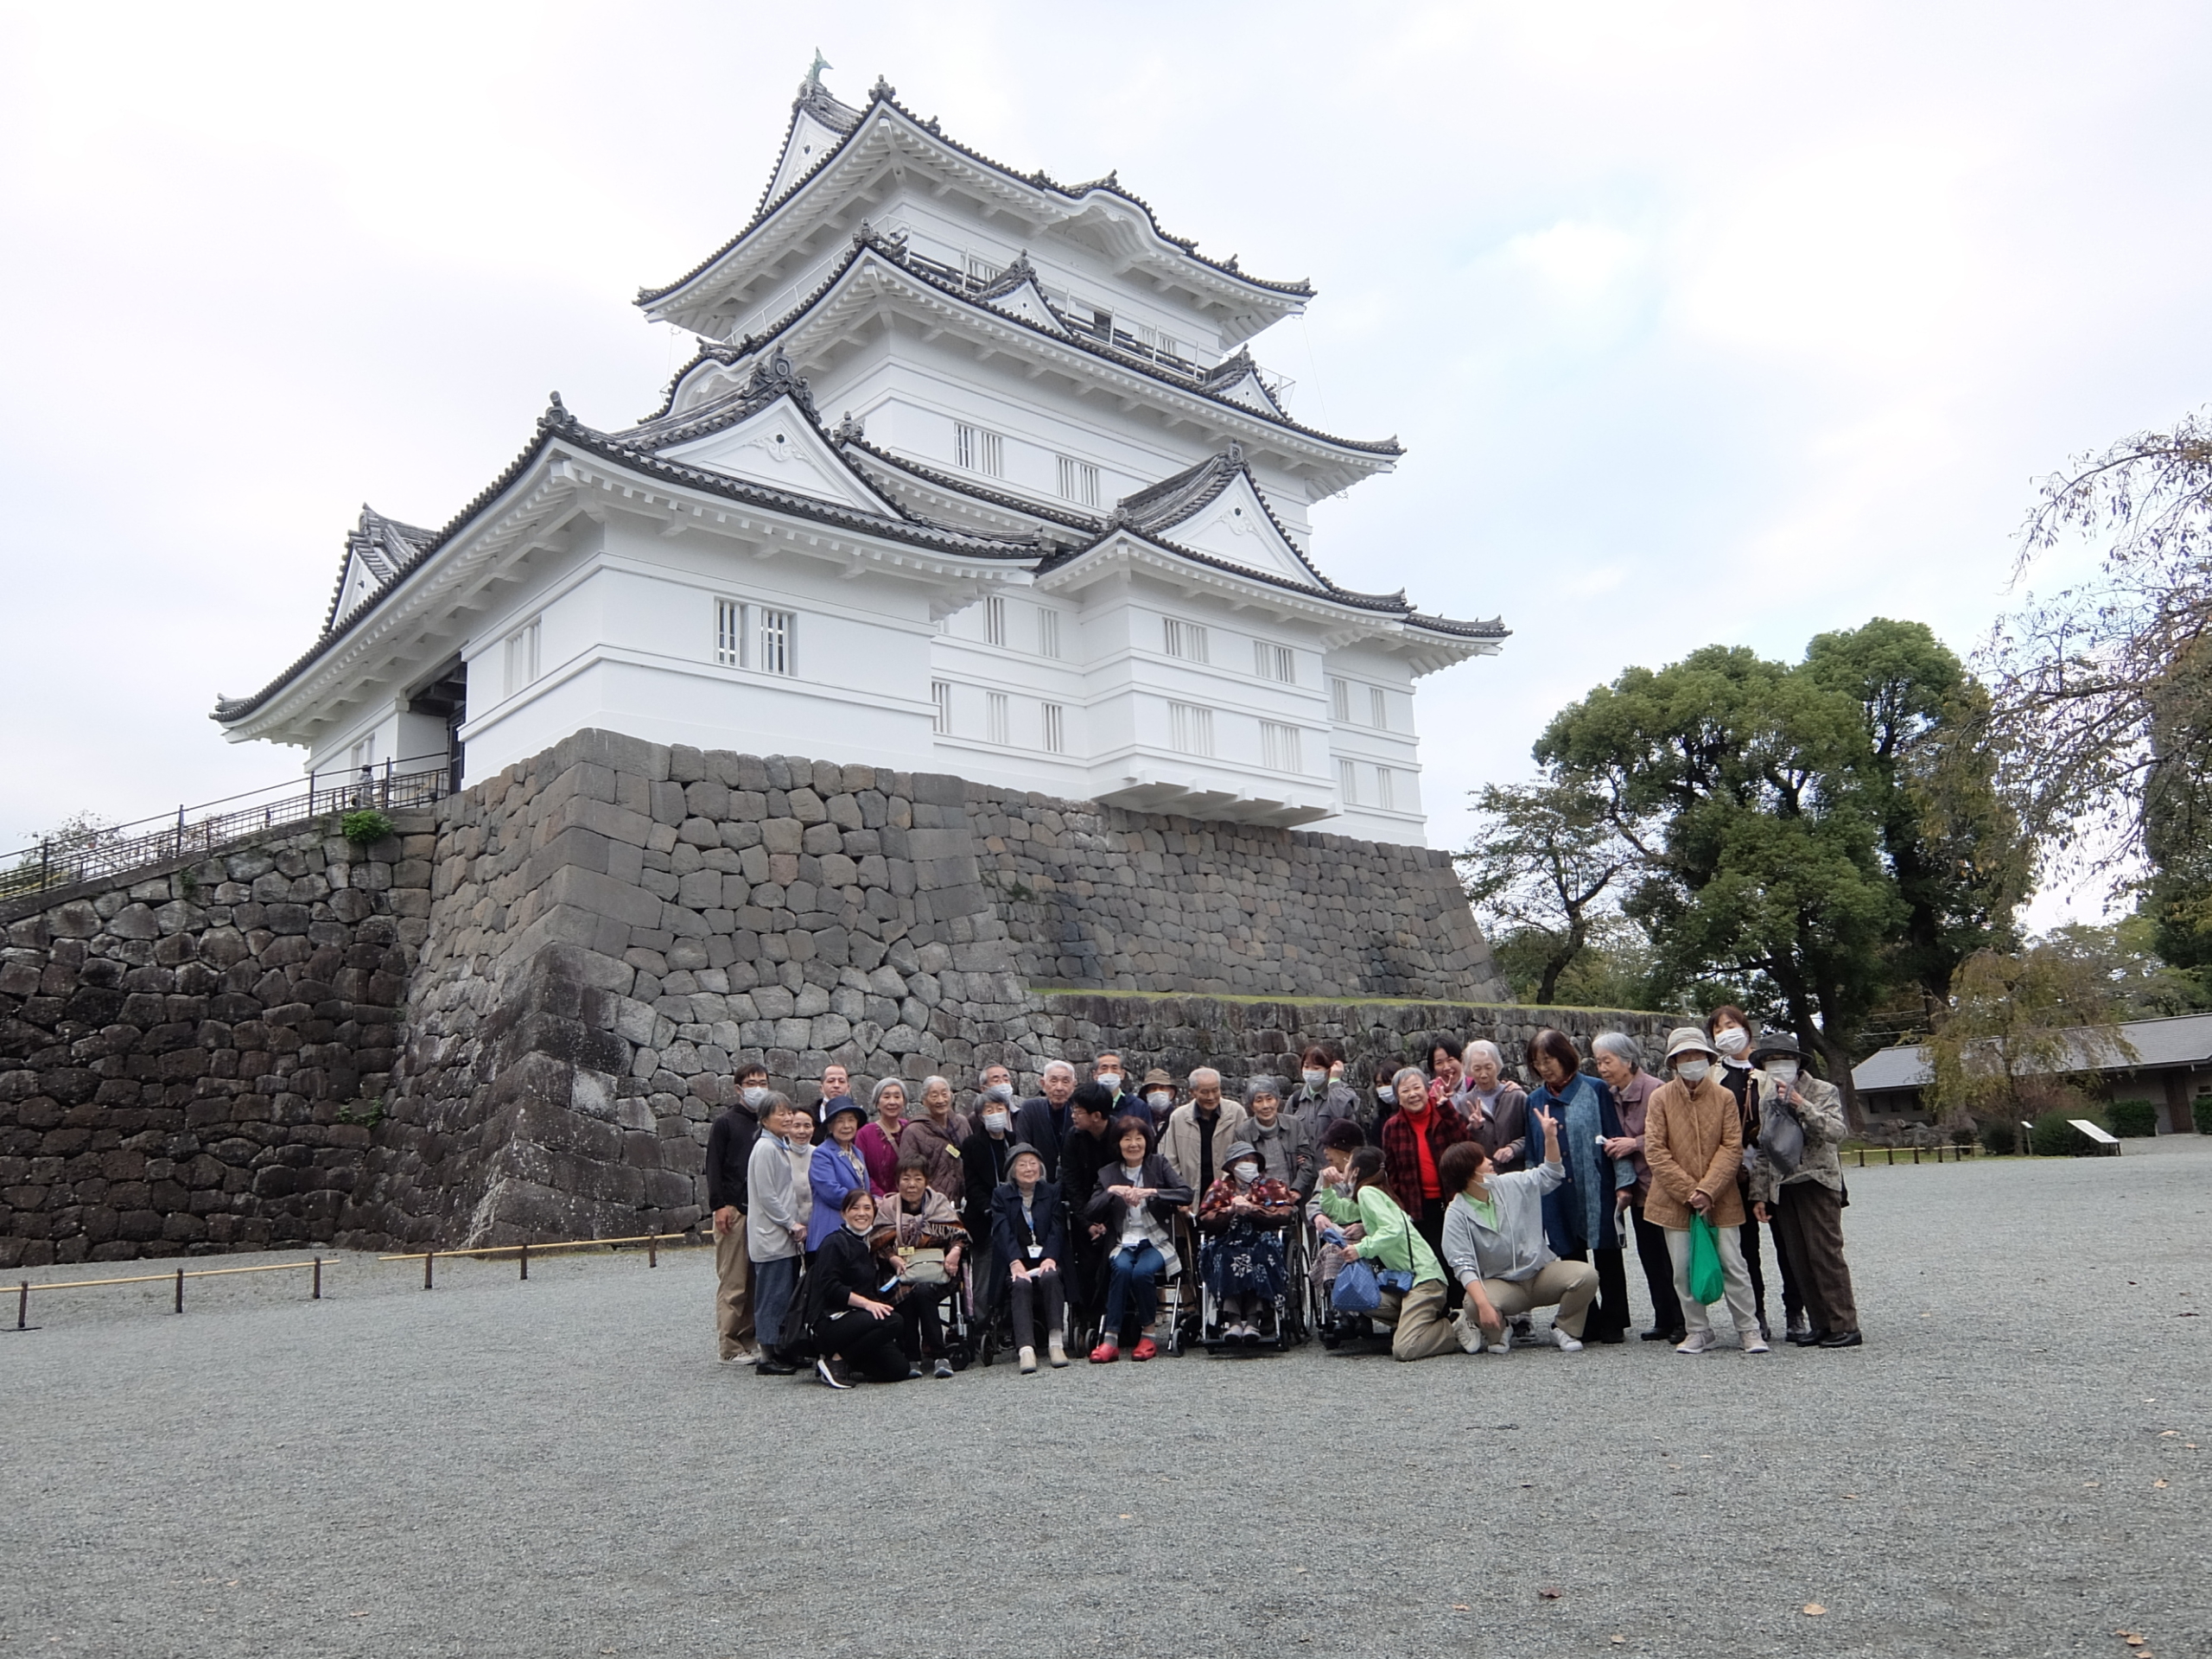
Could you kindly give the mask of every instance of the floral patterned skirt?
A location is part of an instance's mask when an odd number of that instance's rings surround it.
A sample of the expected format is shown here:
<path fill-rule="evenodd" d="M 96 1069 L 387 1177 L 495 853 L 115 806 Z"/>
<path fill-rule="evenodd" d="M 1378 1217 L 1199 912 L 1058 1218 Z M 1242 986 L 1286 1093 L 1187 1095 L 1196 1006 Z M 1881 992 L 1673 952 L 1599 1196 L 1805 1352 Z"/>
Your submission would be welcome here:
<path fill-rule="evenodd" d="M 1206 1288 L 1216 1297 L 1258 1297 L 1272 1300 L 1282 1293 L 1287 1276 L 1285 1238 L 1281 1229 L 1263 1227 L 1248 1221 L 1238 1221 L 1224 1232 L 1205 1237 L 1201 1245 L 1201 1271 Z"/>

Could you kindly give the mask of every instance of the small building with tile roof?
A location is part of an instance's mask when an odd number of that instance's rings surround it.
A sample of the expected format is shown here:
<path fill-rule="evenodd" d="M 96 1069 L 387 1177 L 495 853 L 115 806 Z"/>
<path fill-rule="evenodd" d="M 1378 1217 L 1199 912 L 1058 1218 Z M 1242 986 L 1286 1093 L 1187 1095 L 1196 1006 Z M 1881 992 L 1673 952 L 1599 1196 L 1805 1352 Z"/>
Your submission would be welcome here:
<path fill-rule="evenodd" d="M 697 346 L 648 417 L 631 427 L 589 427 L 555 399 L 506 471 L 440 528 L 423 529 L 362 509 L 319 639 L 267 686 L 215 709 L 226 738 L 300 745 L 312 769 L 440 763 L 472 782 L 592 726 L 704 748 L 833 756 L 1193 817 L 1317 827 L 1382 842 L 1425 839 L 1414 689 L 1434 671 L 1501 649 L 1500 620 L 1455 620 L 1331 582 L 1313 554 L 1312 506 L 1395 464 L 1396 440 L 1344 438 L 1300 423 L 1249 341 L 1310 301 L 1308 283 L 1260 278 L 1172 233 L 1114 175 L 1075 185 L 1017 171 L 950 140 L 879 81 L 864 106 L 842 103 L 810 74 L 794 102 L 783 149 L 752 219 L 691 272 L 638 296 L 645 316 L 692 332 Z"/>

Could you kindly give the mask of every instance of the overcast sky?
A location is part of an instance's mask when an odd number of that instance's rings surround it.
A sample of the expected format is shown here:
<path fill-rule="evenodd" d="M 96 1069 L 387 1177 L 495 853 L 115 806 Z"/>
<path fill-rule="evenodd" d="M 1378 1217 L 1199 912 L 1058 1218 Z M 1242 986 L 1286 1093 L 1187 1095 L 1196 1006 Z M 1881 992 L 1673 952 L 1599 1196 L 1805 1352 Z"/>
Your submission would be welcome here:
<path fill-rule="evenodd" d="M 812 23 L 794 6 L 533 3 L 0 7 L 0 480 L 8 493 L 0 842 L 25 838 L 76 809 L 130 817 L 291 776 L 298 752 L 223 743 L 207 715 L 216 695 L 256 689 L 312 641 L 358 505 L 440 524 L 524 445 L 549 389 L 601 428 L 644 416 L 690 340 L 635 314 L 633 292 L 686 271 L 750 214 L 814 48 L 836 92 L 857 104 L 879 73 L 951 135 L 1017 168 L 1077 180 L 1115 169 L 1170 228 L 1265 276 L 1312 278 L 1317 302 L 1255 342 L 1262 363 L 1297 381 L 1293 413 L 1339 434 L 1402 438 L 1404 463 L 1317 511 L 1316 561 L 1338 582 L 1513 628 L 1504 653 L 1433 676 L 1418 699 L 1432 842 L 1459 843 L 1468 791 L 1528 775 L 1529 744 L 1555 709 L 1621 670 L 1722 640 L 1794 659 L 1812 633 L 1883 615 L 1923 619 L 1964 652 L 2000 608 L 2032 478 L 2131 430 L 2169 422 L 2212 391 L 2212 308 L 2205 305 L 2212 16 L 2202 5 L 1661 4 L 842 6 Z"/>

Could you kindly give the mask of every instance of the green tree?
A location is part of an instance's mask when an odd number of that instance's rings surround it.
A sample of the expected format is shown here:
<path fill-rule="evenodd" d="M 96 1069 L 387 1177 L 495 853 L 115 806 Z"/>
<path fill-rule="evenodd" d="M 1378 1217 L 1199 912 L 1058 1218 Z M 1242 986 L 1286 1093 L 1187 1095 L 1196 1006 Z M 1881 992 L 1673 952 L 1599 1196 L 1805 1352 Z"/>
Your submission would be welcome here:
<path fill-rule="evenodd" d="M 2062 1084 L 2094 1077 L 2100 1066 L 2125 1064 L 2137 1057 L 2119 1027 L 2122 1011 L 2101 953 L 2081 949 L 2079 939 L 2061 936 L 2035 943 L 2022 952 L 1979 951 L 1962 963 L 1952 984 L 1949 1013 L 1927 1044 L 1934 1077 L 1928 1097 L 1939 1112 L 1959 1111 L 2017 1121 L 2038 1115 Z"/>
<path fill-rule="evenodd" d="M 1557 1001 L 1560 980 L 1591 944 L 1592 925 L 1612 912 L 1619 878 L 1637 862 L 1637 853 L 1620 836 L 1599 798 L 1586 789 L 1541 783 L 1525 786 L 1486 785 L 1476 798 L 1477 829 L 1467 851 L 1456 856 L 1470 901 L 1490 936 L 1516 995 L 1546 1006 Z"/>
<path fill-rule="evenodd" d="M 1651 938 L 1663 979 L 1683 985 L 1709 976 L 1750 983 L 1756 1000 L 1821 1053 L 1847 1092 L 1861 1020 L 1901 982 L 1940 999 L 1965 955 L 2005 938 L 2025 880 L 2018 828 L 1968 740 L 1974 690 L 1961 664 L 1923 626 L 1878 619 L 1858 631 L 1821 636 L 1796 667 L 1766 660 L 1745 648 L 1707 647 L 1659 671 L 1634 668 L 1557 715 L 1534 750 L 1554 785 L 1593 792 L 1639 858 L 1624 908 Z"/>

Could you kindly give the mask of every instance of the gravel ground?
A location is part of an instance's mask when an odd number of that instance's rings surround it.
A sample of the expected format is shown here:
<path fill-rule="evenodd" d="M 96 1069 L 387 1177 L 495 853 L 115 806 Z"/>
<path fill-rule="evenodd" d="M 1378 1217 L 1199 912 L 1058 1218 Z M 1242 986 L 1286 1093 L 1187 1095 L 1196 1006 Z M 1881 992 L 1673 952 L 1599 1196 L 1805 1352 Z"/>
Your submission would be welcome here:
<path fill-rule="evenodd" d="M 0 1651 L 67 1655 L 1520 1655 L 1529 1653 L 2212 1654 L 2212 1139 L 2130 1143 L 2125 1158 L 1854 1170 L 1847 1222 L 1868 1345 L 1859 1351 L 1680 1358 L 1658 1344 L 1422 1362 L 1301 1351 L 1018 1376 L 1009 1368 L 839 1395 L 715 1363 L 705 1253 L 535 1262 L 524 1287 L 510 1264 L 446 1264 L 427 1295 L 417 1267 L 336 1257 L 320 1304 L 290 1273 L 189 1281 L 186 1317 L 168 1314 L 170 1286 L 33 1296 L 33 1332 L 3 1335 Z M 46 1281 L 121 1271 L 48 1269 Z"/>

